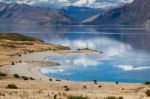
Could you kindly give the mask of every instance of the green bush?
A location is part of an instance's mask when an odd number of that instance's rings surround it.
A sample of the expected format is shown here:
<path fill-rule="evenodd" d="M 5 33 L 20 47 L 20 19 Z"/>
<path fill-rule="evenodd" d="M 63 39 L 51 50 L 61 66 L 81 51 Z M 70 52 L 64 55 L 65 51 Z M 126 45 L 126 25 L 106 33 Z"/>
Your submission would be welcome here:
<path fill-rule="evenodd" d="M 123 99 L 123 97 L 119 97 L 119 98 L 112 96 L 104 98 L 107 99 Z"/>
<path fill-rule="evenodd" d="M 17 78 L 21 77 L 17 74 L 14 74 L 15 79 L 16 78 Z"/>
<path fill-rule="evenodd" d="M 7 76 L 5 73 L 1 73 L 0 71 L 0 76 L 4 76 L 2 77 Z"/>
<path fill-rule="evenodd" d="M 147 81 L 143 83 L 146 85 L 150 85 L 150 81 Z"/>
<path fill-rule="evenodd" d="M 144 93 L 149 97 L 150 97 L 150 90 L 148 90 Z"/>
<path fill-rule="evenodd" d="M 31 80 L 36 80 L 34 78 L 30 77 L 28 78 Z"/>
<path fill-rule="evenodd" d="M 15 63 L 13 61 L 11 65 L 15 65 Z"/>
<path fill-rule="evenodd" d="M 57 99 L 57 95 L 54 95 L 54 99 Z"/>
<path fill-rule="evenodd" d="M 71 89 L 67 87 L 66 89 L 65 87 L 65 91 L 69 91 Z"/>
<path fill-rule="evenodd" d="M 28 80 L 29 78 L 25 76 L 23 76 L 21 77 L 25 80 Z"/>
<path fill-rule="evenodd" d="M 18 89 L 18 87 L 14 84 L 8 84 L 6 88 L 11 89 Z"/>
<path fill-rule="evenodd" d="M 68 96 L 67 99 L 90 99 L 88 97 L 78 96 Z"/>

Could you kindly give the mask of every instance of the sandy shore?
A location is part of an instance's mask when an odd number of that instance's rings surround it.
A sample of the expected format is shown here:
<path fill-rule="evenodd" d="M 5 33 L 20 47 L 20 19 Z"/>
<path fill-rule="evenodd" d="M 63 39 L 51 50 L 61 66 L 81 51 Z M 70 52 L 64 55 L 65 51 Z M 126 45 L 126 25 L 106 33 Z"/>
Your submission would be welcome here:
<path fill-rule="evenodd" d="M 48 77 L 44 75 L 40 72 L 40 68 L 44 67 L 45 66 L 54 66 L 59 65 L 59 63 L 49 62 L 46 60 L 48 56 L 55 55 L 63 55 L 71 53 L 81 53 L 79 54 L 86 53 L 91 53 L 91 51 L 74 51 L 70 50 L 72 51 L 57 51 L 59 52 L 54 51 L 34 52 L 30 54 L 23 54 L 20 56 L 14 57 L 13 60 L 15 63 L 15 65 L 8 65 L 1 67 L 1 70 L 8 73 L 9 74 L 20 74 L 18 75 L 23 76 L 32 77 L 36 79 L 37 80 L 25 80 L 12 78 L 8 79 L 0 80 L 0 99 L 54 99 L 55 96 L 57 96 L 57 99 L 68 99 L 67 97 L 71 95 L 72 96 L 86 96 L 90 98 L 88 99 L 108 99 L 105 97 L 114 96 L 118 98 L 115 99 L 119 99 L 118 97 L 123 97 L 123 99 L 149 99 L 144 92 L 150 88 L 150 86 L 142 84 L 118 83 L 120 84 L 112 83 L 99 82 L 96 84 L 92 82 L 74 82 L 60 81 L 56 81 L 54 78 L 53 81 L 48 81 L 49 79 Z M 9 84 L 14 84 L 19 88 L 17 89 L 8 89 L 4 88 Z M 65 90 L 66 85 L 69 89 L 70 90 L 66 91 Z M 18 62 L 21 61 L 21 63 Z"/>
<path fill-rule="evenodd" d="M 13 65 L 6 65 L 2 67 L 1 66 L 1 71 L 2 71 L 8 74 L 17 74 L 21 76 L 33 77 L 34 78 L 38 80 L 49 80 L 49 78 L 40 72 L 40 69 L 43 67 L 53 66 L 57 66 L 61 64 L 53 62 L 46 61 L 49 56 L 56 55 L 54 56 L 59 55 L 63 55 L 71 53 L 83 53 L 81 54 L 90 53 L 94 51 L 87 50 L 83 50 L 79 51 L 69 50 L 71 51 L 67 50 L 69 51 L 47 51 L 39 52 L 35 52 L 28 54 L 23 54 L 20 56 L 14 56 L 13 59 L 12 59 L 15 64 Z"/>

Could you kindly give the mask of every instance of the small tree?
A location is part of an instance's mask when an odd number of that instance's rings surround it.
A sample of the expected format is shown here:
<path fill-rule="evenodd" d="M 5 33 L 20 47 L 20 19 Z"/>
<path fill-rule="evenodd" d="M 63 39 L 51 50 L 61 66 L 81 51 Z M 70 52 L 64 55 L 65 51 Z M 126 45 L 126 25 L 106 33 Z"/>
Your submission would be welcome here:
<path fill-rule="evenodd" d="M 12 61 L 12 65 L 15 65 L 14 61 L 13 63 Z"/>
<path fill-rule="evenodd" d="M 57 99 L 57 95 L 54 95 L 54 99 Z"/>
<path fill-rule="evenodd" d="M 15 79 L 16 78 L 17 78 L 21 77 L 17 74 L 14 74 Z"/>
<path fill-rule="evenodd" d="M 97 84 L 97 80 L 93 80 L 95 84 Z"/>
<path fill-rule="evenodd" d="M 150 97 L 150 90 L 148 90 L 144 93 L 149 97 Z"/>
<path fill-rule="evenodd" d="M 14 84 L 8 84 L 6 88 L 11 89 L 18 89 L 18 87 Z"/>

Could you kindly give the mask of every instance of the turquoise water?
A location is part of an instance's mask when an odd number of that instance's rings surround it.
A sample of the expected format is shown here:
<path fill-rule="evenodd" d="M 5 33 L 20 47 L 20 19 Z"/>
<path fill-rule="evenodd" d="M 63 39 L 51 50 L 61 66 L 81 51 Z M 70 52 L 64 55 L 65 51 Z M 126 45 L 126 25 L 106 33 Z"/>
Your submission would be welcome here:
<path fill-rule="evenodd" d="M 73 54 L 62 56 L 53 56 L 49 57 L 49 61 L 59 62 L 62 66 L 53 67 L 49 67 L 41 69 L 41 73 L 42 72 L 48 76 L 57 78 L 62 79 L 74 81 L 89 81 L 96 80 L 100 81 L 113 82 L 117 81 L 122 82 L 131 82 L 129 83 L 143 82 L 149 80 L 149 77 L 147 77 L 147 74 L 149 74 L 150 68 L 150 59 L 149 52 L 141 50 L 136 50 L 131 46 L 115 40 L 101 37 L 100 38 L 92 39 L 92 40 L 88 42 L 91 43 L 95 41 L 95 43 L 91 44 L 88 45 L 89 48 L 94 48 L 97 50 L 104 52 L 103 54 L 99 53 L 91 54 Z M 78 43 L 80 47 L 83 44 L 84 47 L 84 41 L 74 41 L 79 43 L 70 42 L 73 47 L 74 43 L 77 47 Z M 96 44 L 98 45 L 93 45 Z"/>
<path fill-rule="evenodd" d="M 104 52 L 101 55 L 100 53 L 94 54 L 71 54 L 63 56 L 62 55 L 58 56 L 53 56 L 49 57 L 49 61 L 59 62 L 62 65 L 55 67 L 51 67 L 41 68 L 41 72 L 50 77 L 54 77 L 60 79 L 75 81 L 90 81 L 94 80 L 112 82 L 117 82 L 115 81 L 124 82 L 130 82 L 135 83 L 147 81 L 150 81 L 150 67 L 150 32 L 142 26 L 116 26 L 118 27 L 112 26 L 36 26 L 9 24 L 0 24 L 0 31 L 7 32 L 17 32 L 26 35 L 42 39 L 44 41 L 50 43 L 63 45 L 68 46 L 73 49 L 86 48 Z"/>

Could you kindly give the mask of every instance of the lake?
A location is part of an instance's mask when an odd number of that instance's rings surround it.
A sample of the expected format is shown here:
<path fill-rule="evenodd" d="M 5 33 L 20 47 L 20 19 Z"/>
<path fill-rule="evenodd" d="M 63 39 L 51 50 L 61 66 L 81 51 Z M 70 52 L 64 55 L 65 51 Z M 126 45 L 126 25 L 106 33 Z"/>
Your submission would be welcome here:
<path fill-rule="evenodd" d="M 150 33 L 142 26 L 94 26 L 96 25 L 84 26 L 81 25 L 77 26 L 42 26 L 30 25 L 8 24 L 0 24 L 0 32 L 17 32 L 26 35 L 42 39 L 44 41 L 50 43 L 63 45 L 68 46 L 73 49 L 78 49 L 87 48 L 103 52 L 103 54 L 72 54 L 56 56 L 51 56 L 47 60 L 61 63 L 61 66 L 54 67 L 50 67 L 42 68 L 41 72 L 50 77 L 67 80 L 76 81 L 91 81 L 95 80 L 107 82 L 118 82 L 137 83 L 146 81 L 150 80 L 150 66 Z"/>

